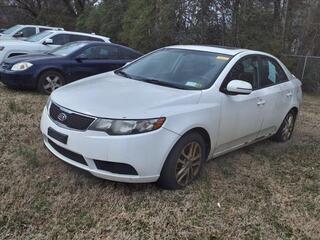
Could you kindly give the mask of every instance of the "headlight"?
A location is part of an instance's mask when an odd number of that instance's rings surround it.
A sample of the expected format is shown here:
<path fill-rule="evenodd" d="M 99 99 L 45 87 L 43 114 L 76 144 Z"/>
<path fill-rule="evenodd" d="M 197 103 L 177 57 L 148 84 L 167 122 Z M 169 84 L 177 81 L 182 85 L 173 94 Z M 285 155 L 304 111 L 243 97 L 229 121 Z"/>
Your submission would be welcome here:
<path fill-rule="evenodd" d="M 18 63 L 14 65 L 13 66 L 11 69 L 13 71 L 22 71 L 26 70 L 31 67 L 33 66 L 33 64 L 28 62 L 20 62 L 22 63 Z"/>
<path fill-rule="evenodd" d="M 106 132 L 107 134 L 112 135 L 127 135 L 144 133 L 156 130 L 162 127 L 163 123 L 165 122 L 165 118 L 161 117 L 161 118 L 154 119 L 138 120 L 122 120 L 102 119 L 98 119 L 90 126 L 89 130 L 100 131 Z"/>
<path fill-rule="evenodd" d="M 0 51 L 4 50 L 5 47 L 4 46 L 0 46 Z"/>

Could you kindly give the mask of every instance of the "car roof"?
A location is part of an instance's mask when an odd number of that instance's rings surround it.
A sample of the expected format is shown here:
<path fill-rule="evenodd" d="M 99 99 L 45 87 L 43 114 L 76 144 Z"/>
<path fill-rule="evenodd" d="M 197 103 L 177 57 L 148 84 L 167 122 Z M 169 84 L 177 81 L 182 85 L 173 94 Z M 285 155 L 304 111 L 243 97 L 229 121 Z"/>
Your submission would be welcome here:
<path fill-rule="evenodd" d="M 116 46 L 131 50 L 132 51 L 133 51 L 142 55 L 142 53 L 137 50 L 134 49 L 123 45 L 109 42 L 92 41 L 87 41 L 83 40 L 85 41 L 77 41 L 75 42 L 80 44 L 82 43 L 87 44 L 84 46 L 93 45 L 105 45 Z M 69 42 L 72 43 L 76 43 L 74 42 Z"/>
<path fill-rule="evenodd" d="M 97 37 L 98 38 L 106 39 L 110 40 L 110 38 L 108 37 L 103 36 L 94 34 L 79 32 L 69 31 L 53 30 L 49 30 L 50 32 L 55 33 L 62 33 L 73 34 L 85 36 Z"/>
<path fill-rule="evenodd" d="M 166 47 L 168 48 L 183 49 L 187 50 L 191 50 L 202 51 L 211 52 L 229 55 L 233 56 L 245 51 L 249 51 L 246 49 L 237 48 L 225 46 L 211 45 L 177 45 L 173 46 Z"/>
<path fill-rule="evenodd" d="M 31 25 L 27 24 L 27 25 L 18 24 L 18 26 L 26 27 L 30 27 L 28 26 L 33 27 L 37 27 L 46 28 L 55 29 L 59 29 L 63 30 L 63 28 L 59 27 L 44 26 L 42 25 Z"/>

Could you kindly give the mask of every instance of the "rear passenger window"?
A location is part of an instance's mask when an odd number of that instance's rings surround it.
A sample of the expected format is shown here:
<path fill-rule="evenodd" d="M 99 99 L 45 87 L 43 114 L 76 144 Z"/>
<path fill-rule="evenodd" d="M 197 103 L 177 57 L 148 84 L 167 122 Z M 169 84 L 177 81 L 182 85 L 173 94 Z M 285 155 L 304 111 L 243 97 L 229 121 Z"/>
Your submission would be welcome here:
<path fill-rule="evenodd" d="M 68 34 L 58 34 L 56 35 L 51 38 L 53 41 L 53 45 L 63 45 L 69 42 L 70 42 L 70 35 Z"/>
<path fill-rule="evenodd" d="M 71 35 L 71 42 L 80 41 L 96 41 L 103 42 L 103 40 L 98 38 L 88 36 L 80 35 Z"/>
<path fill-rule="evenodd" d="M 119 52 L 121 60 L 122 59 L 128 60 L 135 59 L 141 56 L 140 55 L 140 54 L 137 53 L 121 47 L 119 47 Z"/>
<path fill-rule="evenodd" d="M 93 37 L 86 36 L 86 40 L 89 41 L 93 41 L 104 42 L 102 39 Z"/>
<path fill-rule="evenodd" d="M 108 59 L 117 60 L 118 58 L 118 50 L 116 47 L 110 46 L 93 46 L 95 47 L 90 47 L 85 50 L 84 50 L 83 54 L 89 59 Z"/>
<path fill-rule="evenodd" d="M 274 85 L 283 82 L 288 81 L 287 75 L 285 73 L 281 66 L 274 59 L 266 57 L 262 57 L 261 59 L 261 63 L 262 71 L 261 69 L 262 74 L 260 84 L 260 88 L 262 88 Z"/>
<path fill-rule="evenodd" d="M 42 32 L 49 30 L 52 30 L 49 28 L 39 28 L 39 31 Z"/>
<path fill-rule="evenodd" d="M 236 63 L 227 76 L 223 84 L 222 85 L 222 89 L 226 89 L 227 86 L 230 81 L 235 80 L 240 80 L 245 81 L 251 84 L 254 90 L 255 89 L 256 89 L 258 85 L 259 72 L 258 69 L 259 69 L 258 64 L 258 58 L 254 56 L 252 57 L 247 57 L 243 59 L 242 59 Z"/>

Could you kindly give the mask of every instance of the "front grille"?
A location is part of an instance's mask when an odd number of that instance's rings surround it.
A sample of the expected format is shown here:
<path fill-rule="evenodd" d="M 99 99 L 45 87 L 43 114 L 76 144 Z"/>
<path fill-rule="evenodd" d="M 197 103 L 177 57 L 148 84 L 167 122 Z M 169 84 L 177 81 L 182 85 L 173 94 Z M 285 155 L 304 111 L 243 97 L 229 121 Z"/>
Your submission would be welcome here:
<path fill-rule="evenodd" d="M 64 148 L 59 146 L 49 139 L 48 140 L 49 144 L 59 153 L 64 156 L 68 158 L 69 159 L 84 165 L 88 165 L 87 164 L 85 160 L 82 155 L 78 154 Z"/>
<path fill-rule="evenodd" d="M 93 117 L 89 117 L 67 111 L 53 103 L 51 103 L 50 109 L 49 113 L 51 118 L 55 121 L 69 128 L 83 131 L 88 129 L 88 128 L 95 119 Z M 62 115 L 63 114 L 62 118 L 58 116 Z"/>
<path fill-rule="evenodd" d="M 130 165 L 122 163 L 109 162 L 105 161 L 94 160 L 97 169 L 106 171 L 118 174 L 134 175 L 138 175 L 137 171 Z"/>
<path fill-rule="evenodd" d="M 12 64 L 7 63 L 3 62 L 1 65 L 1 68 L 6 70 L 10 70 L 12 68 Z"/>

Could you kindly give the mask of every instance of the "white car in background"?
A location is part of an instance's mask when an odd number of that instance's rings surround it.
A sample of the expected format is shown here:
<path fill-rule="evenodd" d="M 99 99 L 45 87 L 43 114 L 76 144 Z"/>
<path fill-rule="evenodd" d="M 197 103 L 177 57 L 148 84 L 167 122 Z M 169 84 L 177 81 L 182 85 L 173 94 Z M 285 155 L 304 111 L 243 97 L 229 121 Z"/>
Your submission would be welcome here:
<path fill-rule="evenodd" d="M 32 36 L 24 40 L 14 40 L 0 41 L 0 64 L 6 59 L 15 56 L 28 54 L 35 53 L 40 53 L 47 52 L 67 43 L 79 41 L 91 41 L 110 42 L 110 38 L 97 35 L 77 32 L 61 31 L 51 31 L 49 30 Z"/>
<path fill-rule="evenodd" d="M 12 27 L 7 29 L 0 33 L 0 43 L 1 41 L 1 40 L 20 39 L 25 39 L 41 32 L 43 32 L 49 30 L 65 30 L 62 28 L 53 27 L 34 25 L 16 25 Z"/>
<path fill-rule="evenodd" d="M 184 187 L 198 177 L 206 160 L 216 157 L 239 148 L 270 137 L 277 141 L 284 142 L 291 138 L 302 97 L 301 84 L 278 59 L 266 53 L 241 49 L 232 49 L 203 46 L 174 46 L 158 50 L 143 57 L 116 71 L 97 75 L 71 84 L 54 91 L 43 112 L 41 123 L 41 129 L 46 147 L 60 159 L 79 168 L 86 170 L 95 176 L 111 180 L 127 182 L 158 182 L 163 188 L 176 189 Z"/>

